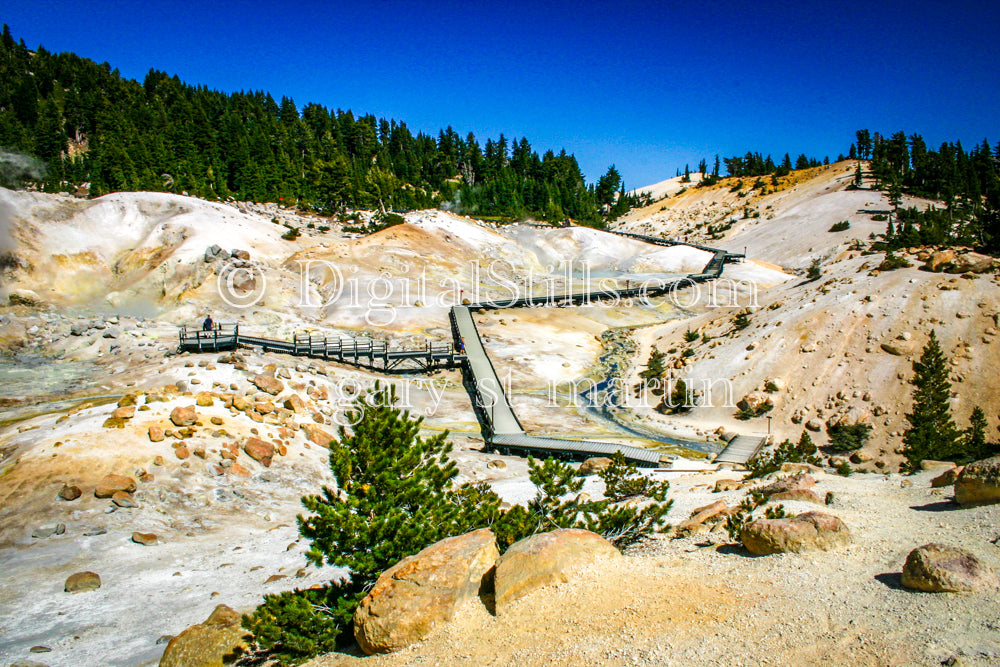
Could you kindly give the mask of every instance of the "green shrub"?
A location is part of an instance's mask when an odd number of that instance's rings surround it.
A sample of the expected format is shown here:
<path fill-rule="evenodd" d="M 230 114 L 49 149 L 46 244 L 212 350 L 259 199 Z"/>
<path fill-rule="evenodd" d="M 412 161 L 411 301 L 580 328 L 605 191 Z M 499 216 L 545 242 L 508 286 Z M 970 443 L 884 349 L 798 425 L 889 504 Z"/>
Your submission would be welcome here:
<path fill-rule="evenodd" d="M 770 454 L 759 456 L 747 462 L 748 473 L 746 479 L 758 478 L 776 471 L 780 470 L 783 463 L 787 462 L 812 464 L 817 466 L 821 465 L 821 460 L 817 455 L 817 448 L 807 431 L 802 431 L 798 443 L 794 444 L 787 439 L 777 446 Z"/>
<path fill-rule="evenodd" d="M 283 235 L 282 233 L 282 238 L 286 240 L 292 241 L 298 238 L 300 234 L 300 230 L 294 227 L 290 227 Z"/>
<path fill-rule="evenodd" d="M 881 271 L 889 271 L 898 269 L 911 267 L 913 265 L 906 258 L 895 255 L 890 249 L 886 254 L 885 258 L 877 268 Z"/>
<path fill-rule="evenodd" d="M 838 475 L 846 477 L 851 475 L 853 471 L 848 461 L 844 460 L 837 466 L 836 471 Z"/>
<path fill-rule="evenodd" d="M 850 229 L 850 222 L 845 220 L 832 225 L 828 232 L 841 232 Z"/>
<path fill-rule="evenodd" d="M 856 450 L 864 446 L 869 436 L 872 429 L 871 425 L 860 423 L 855 424 L 836 424 L 828 425 L 827 430 L 830 440 L 829 446 L 831 450 L 840 452 Z"/>
<path fill-rule="evenodd" d="M 698 332 L 688 329 L 684 335 L 684 340 L 687 342 L 692 342 L 698 340 L 699 336 Z"/>

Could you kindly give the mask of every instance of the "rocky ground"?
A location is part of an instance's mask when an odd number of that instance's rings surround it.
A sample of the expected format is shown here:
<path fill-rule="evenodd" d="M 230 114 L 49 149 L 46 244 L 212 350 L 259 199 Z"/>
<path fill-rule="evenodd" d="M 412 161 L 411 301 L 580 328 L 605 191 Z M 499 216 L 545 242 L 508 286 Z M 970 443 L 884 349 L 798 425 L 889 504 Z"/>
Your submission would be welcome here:
<path fill-rule="evenodd" d="M 461 664 L 478 665 L 858 665 L 994 665 L 1000 663 L 1000 620 L 995 591 L 966 594 L 919 593 L 903 589 L 899 575 L 908 551 L 928 542 L 942 542 L 968 549 L 993 568 L 999 568 L 1000 506 L 961 508 L 951 502 L 952 490 L 929 488 L 936 471 L 910 476 L 861 474 L 846 478 L 829 474 L 816 474 L 818 495 L 834 494 L 832 505 L 820 509 L 843 519 L 854 538 L 852 545 L 835 551 L 754 556 L 732 542 L 722 528 L 684 538 L 658 537 L 630 550 L 625 559 L 585 570 L 568 583 L 539 590 L 513 604 L 507 613 L 492 617 L 482 604 L 470 603 L 428 640 L 387 656 L 328 655 L 309 663 L 309 667 Z M 746 489 L 712 493 L 716 480 L 734 475 L 707 472 L 673 481 L 671 519 L 677 523 L 694 509 L 722 498 L 732 507 L 746 493 Z M 791 513 L 817 509 L 815 504 L 791 501 L 783 504 Z"/>

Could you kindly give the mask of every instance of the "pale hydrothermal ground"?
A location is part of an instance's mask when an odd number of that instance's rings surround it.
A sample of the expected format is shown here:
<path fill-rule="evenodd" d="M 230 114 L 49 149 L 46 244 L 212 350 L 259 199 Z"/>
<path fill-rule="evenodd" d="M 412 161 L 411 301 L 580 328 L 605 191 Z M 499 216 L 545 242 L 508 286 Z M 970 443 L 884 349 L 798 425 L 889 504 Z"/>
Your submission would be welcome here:
<path fill-rule="evenodd" d="M 411 212 L 406 223 L 367 237 L 345 232 L 338 223 L 271 205 L 212 203 L 167 194 L 124 193 L 92 200 L 2 190 L 3 210 L 10 213 L 10 246 L 21 264 L 4 274 L 4 291 L 31 290 L 45 308 L 12 307 L 3 312 L 2 346 L 14 359 L 59 359 L 43 367 L 54 383 L 33 382 L 22 373 L 0 416 L 0 659 L 29 660 L 28 648 L 39 643 L 54 649 L 43 660 L 49 665 L 155 664 L 164 645 L 155 642 L 207 617 L 217 602 L 248 611 L 262 594 L 327 580 L 336 573 L 306 565 L 293 517 L 300 511 L 299 497 L 331 481 L 323 450 L 300 433 L 288 438 L 288 453 L 267 469 L 241 456 L 252 475 L 246 480 L 212 474 L 220 442 L 246 438 L 252 429 L 277 436 L 277 427 L 236 416 L 217 403 L 204 416 L 219 416 L 229 436 L 199 436 L 208 458 L 174 456 L 170 440 L 152 444 L 146 436 L 173 406 L 193 403 L 193 396 L 171 395 L 139 412 L 122 430 L 102 427 L 120 394 L 187 382 L 187 391 L 249 389 L 249 377 L 271 363 L 289 370 L 288 390 L 306 397 L 305 387 L 326 386 L 332 399 L 306 402 L 332 423 L 349 397 L 336 395 L 346 382 L 371 382 L 375 374 L 320 362 L 251 353 L 248 373 L 217 362 L 217 355 L 166 356 L 176 343 L 176 324 L 197 324 L 207 311 L 248 331 L 286 339 L 307 329 L 319 335 L 375 335 L 395 345 L 421 347 L 426 340 L 450 341 L 447 307 L 479 290 L 484 297 L 512 290 L 581 287 L 586 265 L 593 280 L 637 280 L 652 273 L 684 274 L 707 263 L 708 254 L 688 248 L 659 248 L 581 228 L 541 230 L 530 225 L 498 226 L 442 212 Z M 867 452 L 893 469 L 908 406 L 910 364 L 933 327 L 953 360 L 954 405 L 960 426 L 975 403 L 989 418 L 991 433 L 1000 407 L 997 378 L 981 371 L 998 363 L 995 341 L 1000 287 L 991 274 L 972 278 L 905 269 L 871 275 L 883 257 L 849 249 L 885 227 L 871 213 L 890 208 L 879 192 L 846 190 L 854 164 L 833 165 L 795 174 L 792 183 L 765 197 L 736 195 L 726 181 L 713 188 L 689 188 L 630 214 L 617 227 L 646 234 L 677 236 L 742 253 L 747 248 L 748 262 L 727 265 L 725 275 L 712 293 L 709 286 L 652 301 L 475 313 L 482 339 L 501 377 L 510 376 L 511 402 L 529 432 L 655 445 L 584 409 L 553 405 L 547 399 L 551 385 L 598 378 L 601 357 L 616 352 L 601 336 L 625 329 L 638 350 L 615 359 L 626 387 L 635 383 L 653 345 L 685 364 L 674 375 L 730 382 L 736 399 L 776 378 L 771 428 L 777 436 L 796 438 L 806 421 L 825 420 L 853 407 L 869 409 L 874 428 Z M 821 482 L 846 498 L 840 512 L 859 536 L 859 544 L 837 557 L 748 559 L 697 546 L 698 541 L 662 543 L 628 561 L 644 582 L 669 586 L 692 578 L 706 582 L 688 609 L 695 620 L 732 598 L 746 614 L 726 615 L 712 642 L 654 636 L 639 643 L 650 661 L 750 661 L 738 651 L 747 633 L 761 632 L 749 655 L 793 665 L 797 655 L 834 663 L 922 664 L 964 649 L 972 664 L 993 648 L 979 597 L 947 605 L 885 587 L 875 576 L 897 570 L 908 547 L 896 537 L 956 539 L 997 565 L 978 533 L 997 522 L 992 510 L 930 512 L 910 509 L 930 501 L 924 478 L 899 491 L 900 477 L 873 473 Z M 424 433 L 451 431 L 462 481 L 489 481 L 508 502 L 524 502 L 532 493 L 523 458 L 481 452 L 478 426 L 456 370 L 411 379 L 411 409 L 425 415 Z M 763 433 L 769 424 L 737 421 L 730 406 L 701 406 L 683 417 L 640 407 L 617 412 L 616 421 L 703 441 L 716 429 Z M 218 294 L 218 264 L 205 261 L 205 249 L 248 250 L 262 298 L 249 308 L 231 307 Z M 107 471 L 134 474 L 140 467 L 155 479 L 139 486 L 139 508 L 106 513 L 109 501 L 93 498 L 93 487 Z M 671 523 L 716 498 L 695 477 L 676 477 Z M 64 579 L 76 570 L 101 572 L 104 586 L 97 592 L 72 595 L 61 592 Z M 638 660 L 615 635 L 600 635 L 595 663 Z M 799 649 L 785 630 L 778 638 L 762 631 L 769 625 L 790 629 L 800 617 L 820 639 Z M 473 616 L 455 628 L 503 636 L 508 626 Z M 70 504 L 55 497 L 63 483 L 79 483 L 85 497 Z M 134 529 L 161 535 L 161 545 L 145 548 L 128 540 Z M 589 658 L 587 639 L 557 624 L 544 627 L 571 640 Z M 33 530 L 62 521 L 66 534 L 32 539 Z M 512 664 L 532 654 L 531 640 L 510 645 Z M 432 662 L 440 648 L 415 649 L 399 657 Z M 803 273 L 815 257 L 822 261 L 823 278 L 805 283 Z M 737 220 L 718 239 L 697 224 Z M 751 326 L 734 332 L 734 314 L 749 305 Z M 667 615 L 661 625 L 689 626 L 659 605 L 640 605 Z M 94 406 L 67 415 L 76 396 L 91 395 Z M 889 593 L 888 608 L 869 622 L 870 607 Z M 892 638 L 912 643 L 912 652 L 892 653 Z M 286 224 L 302 229 L 296 241 L 281 239 Z M 579 607 L 600 603 L 565 589 Z M 848 232 L 828 233 L 834 222 L 850 220 Z M 686 343 L 689 327 L 710 340 Z M 934 641 L 928 635 L 932 622 L 946 628 Z M 600 606 L 597 620 L 623 614 Z M 686 468 L 712 467 L 701 459 L 683 463 Z M 547 656 L 558 665 L 576 652 Z M 662 617 L 636 615 L 644 627 Z M 601 493 L 593 478 L 584 487 L 592 495 Z M 646 588 L 625 593 L 642 602 Z"/>

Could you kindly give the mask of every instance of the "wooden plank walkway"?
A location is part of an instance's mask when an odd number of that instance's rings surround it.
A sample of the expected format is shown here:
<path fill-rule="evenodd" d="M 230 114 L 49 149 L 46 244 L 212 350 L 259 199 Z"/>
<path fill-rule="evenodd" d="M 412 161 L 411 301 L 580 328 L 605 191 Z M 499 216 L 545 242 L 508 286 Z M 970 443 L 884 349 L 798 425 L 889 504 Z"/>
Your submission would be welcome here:
<path fill-rule="evenodd" d="M 746 466 L 748 462 L 758 454 L 767 441 L 768 436 L 744 435 L 738 435 L 729 442 L 726 448 L 725 447 L 713 461 L 717 464 L 728 464 Z"/>

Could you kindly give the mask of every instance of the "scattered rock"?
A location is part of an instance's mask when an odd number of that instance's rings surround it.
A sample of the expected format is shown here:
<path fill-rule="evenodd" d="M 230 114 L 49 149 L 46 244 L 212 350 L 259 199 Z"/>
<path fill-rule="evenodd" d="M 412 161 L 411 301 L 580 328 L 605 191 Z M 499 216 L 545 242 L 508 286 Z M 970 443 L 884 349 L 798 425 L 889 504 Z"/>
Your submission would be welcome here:
<path fill-rule="evenodd" d="M 355 638 L 365 654 L 384 653 L 400 649 L 424 638 L 439 624 L 451 620 L 458 605 L 487 591 L 498 553 L 493 534 L 489 529 L 482 529 L 437 542 L 413 556 L 405 558 L 382 574 L 358 607 L 353 620 Z"/>
<path fill-rule="evenodd" d="M 78 499 L 82 494 L 80 487 L 73 485 L 64 485 L 58 495 L 62 500 L 71 501 Z"/>
<path fill-rule="evenodd" d="M 196 406 L 201 407 L 209 407 L 213 406 L 214 402 L 214 398 L 211 393 L 205 392 L 199 392 L 196 396 Z"/>
<path fill-rule="evenodd" d="M 1000 503 L 1000 455 L 968 464 L 957 477 L 955 484 L 955 500 L 959 503 L 965 505 L 976 505 Z"/>
<path fill-rule="evenodd" d="M 495 605 L 497 615 L 502 614 L 511 603 L 542 587 L 568 581 L 574 569 L 602 560 L 623 558 L 618 549 L 602 537 L 589 531 L 576 529 L 560 529 L 551 532 L 533 535 L 512 545 L 497 562 L 495 580 Z"/>
<path fill-rule="evenodd" d="M 119 491 L 112 495 L 112 502 L 119 507 L 126 508 L 137 508 L 138 504 L 134 500 L 130 493 Z"/>
<path fill-rule="evenodd" d="M 323 429 L 314 424 L 305 423 L 301 425 L 301 430 L 305 433 L 308 440 L 317 445 L 328 448 L 331 441 L 335 440 L 335 437 Z"/>
<path fill-rule="evenodd" d="M 31 534 L 32 538 L 39 539 L 44 539 L 56 535 L 61 535 L 65 533 L 66 527 L 64 523 L 57 523 L 35 529 Z"/>
<path fill-rule="evenodd" d="M 250 633 L 241 626 L 241 614 L 227 605 L 218 605 L 205 622 L 191 626 L 169 641 L 159 663 L 159 667 L 221 667 L 225 664 L 231 664 L 241 655 L 249 650 Z"/>
<path fill-rule="evenodd" d="M 194 425 L 197 420 L 197 414 L 194 405 L 190 406 L 179 406 L 174 408 L 170 415 L 170 421 L 176 426 L 181 427 Z"/>
<path fill-rule="evenodd" d="M 162 442 L 165 437 L 165 433 L 163 427 L 154 425 L 149 427 L 148 432 L 148 437 L 151 442 Z"/>
<path fill-rule="evenodd" d="M 116 492 L 123 491 L 129 493 L 135 492 L 136 486 L 136 482 L 133 478 L 117 474 L 109 474 L 103 478 L 95 489 L 95 496 L 98 498 L 111 498 Z"/>
<path fill-rule="evenodd" d="M 902 571 L 902 582 L 905 587 L 926 592 L 969 592 L 996 588 L 998 581 L 993 571 L 972 554 L 962 549 L 941 544 L 931 543 L 915 549 L 908 555 Z"/>
<path fill-rule="evenodd" d="M 174 451 L 176 457 L 181 460 L 184 460 L 190 457 L 191 453 L 186 445 L 179 445 Z"/>
<path fill-rule="evenodd" d="M 132 542 L 145 546 L 150 546 L 157 543 L 158 539 L 156 534 L 152 533 L 133 532 L 131 538 Z"/>
<path fill-rule="evenodd" d="M 89 571 L 83 571 L 71 575 L 65 580 L 64 591 L 68 593 L 74 593 L 91 591 L 100 588 L 102 584 L 100 576 L 96 573 Z"/>
<path fill-rule="evenodd" d="M 756 413 L 773 408 L 774 404 L 772 398 L 763 392 L 755 391 L 746 395 L 737 403 L 737 407 L 742 410 L 747 410 Z"/>
<path fill-rule="evenodd" d="M 809 502 L 817 504 L 825 504 L 824 500 L 817 495 L 812 489 L 795 489 L 787 491 L 775 493 L 770 496 L 768 500 L 776 502 L 787 501 Z"/>
<path fill-rule="evenodd" d="M 938 272 L 943 270 L 947 264 L 951 263 L 955 258 L 955 250 L 950 248 L 945 250 L 935 252 L 930 255 L 923 268 L 932 272 Z"/>
<path fill-rule="evenodd" d="M 694 509 L 688 519 L 680 523 L 675 530 L 675 536 L 680 537 L 696 534 L 704 524 L 716 521 L 726 513 L 729 508 L 724 500 L 719 500 L 708 505 Z"/>
<path fill-rule="evenodd" d="M 611 458 L 605 457 L 592 457 L 585 460 L 580 466 L 578 470 L 578 475 L 583 476 L 594 475 L 610 466 L 612 462 Z"/>
<path fill-rule="evenodd" d="M 819 474 L 823 473 L 823 469 L 813 464 L 796 462 L 786 462 L 781 465 L 781 472 L 788 473 L 804 473 Z"/>
<path fill-rule="evenodd" d="M 252 382 L 259 390 L 272 395 L 279 395 L 284 389 L 284 384 L 279 380 L 274 377 L 266 375 L 258 375 L 253 378 Z"/>
<path fill-rule="evenodd" d="M 895 340 L 879 344 L 883 351 L 895 356 L 909 357 L 913 355 L 917 348 L 916 344 L 912 341 L 905 341 Z"/>
<path fill-rule="evenodd" d="M 940 488 L 954 485 L 959 475 L 965 467 L 956 467 L 947 470 L 931 480 L 931 488 Z"/>
<path fill-rule="evenodd" d="M 765 390 L 771 393 L 783 391 L 786 385 L 783 379 L 777 378 L 772 378 L 765 383 Z"/>
<path fill-rule="evenodd" d="M 306 411 L 306 406 L 301 397 L 296 394 L 293 394 L 284 400 L 283 407 L 295 413 L 302 413 Z"/>
<path fill-rule="evenodd" d="M 495 459 L 488 462 L 487 468 L 494 469 L 504 469 L 508 466 L 503 460 Z"/>
<path fill-rule="evenodd" d="M 822 422 L 818 419 L 813 418 L 809 420 L 805 423 L 805 428 L 810 431 L 814 432 L 818 432 L 822 430 L 823 426 Z"/>
<path fill-rule="evenodd" d="M 754 490 L 760 493 L 767 499 L 774 494 L 809 489 L 816 485 L 816 480 L 810 475 L 806 473 L 798 473 L 798 474 L 785 478 Z"/>
<path fill-rule="evenodd" d="M 852 536 L 844 523 L 838 517 L 818 512 L 808 512 L 791 518 L 775 519 L 758 519 L 743 526 L 741 533 L 741 542 L 754 555 L 767 555 L 777 553 L 799 552 L 813 550 L 827 550 L 845 546 L 852 541 Z"/>
<path fill-rule="evenodd" d="M 252 458 L 265 466 L 269 467 L 275 452 L 275 446 L 256 437 L 250 437 L 245 442 L 242 449 Z"/>
<path fill-rule="evenodd" d="M 716 493 L 740 489 L 743 485 L 742 481 L 734 479 L 720 479 L 716 481 L 713 491 Z"/>

